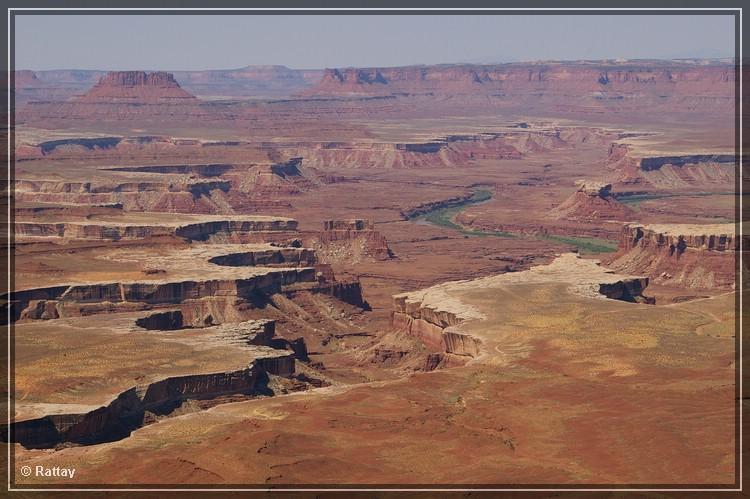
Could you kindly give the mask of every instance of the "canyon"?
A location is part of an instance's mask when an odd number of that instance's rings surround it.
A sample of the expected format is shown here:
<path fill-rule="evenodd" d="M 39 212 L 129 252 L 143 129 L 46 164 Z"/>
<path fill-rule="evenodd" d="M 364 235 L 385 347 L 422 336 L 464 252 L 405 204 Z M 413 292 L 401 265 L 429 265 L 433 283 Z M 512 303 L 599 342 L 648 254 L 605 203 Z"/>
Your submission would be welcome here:
<path fill-rule="evenodd" d="M 4 199 L 14 208 L 10 236 L 14 270 L 11 287 L 0 299 L 13 341 L 14 374 L 7 442 L 17 465 L 75 467 L 75 477 L 12 477 L 19 486 L 116 484 L 287 487 L 315 485 L 524 485 L 709 484 L 730 487 L 735 479 L 736 386 L 738 273 L 744 242 L 738 228 L 738 161 L 734 144 L 735 66 L 725 61 L 609 61 L 596 61 L 299 69 L 271 65 L 208 71 L 16 71 L 14 173 Z"/>

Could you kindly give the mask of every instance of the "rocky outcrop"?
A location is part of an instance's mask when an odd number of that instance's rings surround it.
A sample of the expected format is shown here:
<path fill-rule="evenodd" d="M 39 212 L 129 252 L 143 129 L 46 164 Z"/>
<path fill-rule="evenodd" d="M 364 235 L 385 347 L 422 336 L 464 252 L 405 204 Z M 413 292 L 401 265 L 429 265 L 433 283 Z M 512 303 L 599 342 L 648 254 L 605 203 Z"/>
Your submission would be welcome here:
<path fill-rule="evenodd" d="M 213 164 L 187 164 L 165 165 L 155 165 L 109 168 L 108 171 L 113 171 L 139 173 L 176 174 L 181 174 L 198 175 L 204 177 L 217 177 L 231 170 L 234 166 L 230 164 Z"/>
<path fill-rule="evenodd" d="M 456 365 L 456 357 L 470 359 L 482 355 L 482 339 L 476 334 L 468 334 L 463 327 L 466 322 L 483 320 L 487 317 L 474 307 L 465 303 L 458 297 L 460 293 L 482 289 L 491 290 L 519 284 L 526 285 L 564 283 L 570 292 L 593 299 L 607 298 L 636 303 L 655 303 L 641 294 L 650 281 L 647 277 L 617 275 L 601 267 L 597 261 L 583 259 L 572 253 L 558 256 L 551 264 L 533 267 L 528 270 L 503 274 L 472 280 L 449 282 L 421 290 L 399 294 L 393 297 L 392 326 L 394 330 L 406 333 L 419 339 L 434 355 L 428 357 L 426 365 L 432 369 L 450 362 Z"/>
<path fill-rule="evenodd" d="M 144 239 L 148 237 L 168 236 L 174 234 L 175 228 L 154 226 L 122 226 L 97 224 L 61 223 L 20 222 L 15 222 L 15 234 L 17 238 L 55 237 L 71 239 L 109 240 L 113 241 L 137 239 Z"/>
<path fill-rule="evenodd" d="M 167 225 L 154 224 L 150 225 L 129 225 L 113 222 L 68 222 L 50 223 L 17 221 L 14 226 L 16 237 L 28 238 L 41 237 L 57 237 L 69 239 L 82 239 L 118 241 L 122 240 L 143 239 L 151 237 L 176 236 L 191 241 L 204 241 L 216 235 L 237 236 L 254 233 L 296 231 L 297 221 L 289 219 L 254 219 L 248 216 L 247 219 L 238 218 L 225 220 L 207 220 L 202 222 Z"/>
<path fill-rule="evenodd" d="M 296 220 L 288 219 L 266 220 L 247 220 L 236 219 L 232 220 L 216 220 L 184 225 L 175 229 L 175 235 L 190 240 L 202 241 L 207 239 L 211 236 L 218 233 L 229 234 L 235 234 L 259 232 L 273 232 L 296 231 L 298 224 Z"/>
<path fill-rule="evenodd" d="M 669 61 L 631 61 L 619 62 L 604 61 L 596 63 L 552 62 L 503 64 L 499 65 L 453 65 L 328 69 L 318 85 L 304 92 L 307 96 L 327 96 L 331 97 L 428 95 L 433 96 L 480 96 L 534 103 L 556 102 L 560 105 L 573 108 L 615 106 L 625 98 L 633 106 L 661 105 L 678 102 L 684 106 L 705 105 L 709 102 L 728 108 L 734 95 L 734 68 L 730 63 L 697 64 Z"/>
<path fill-rule="evenodd" d="M 10 441 L 18 443 L 28 448 L 50 448 L 62 443 L 70 443 L 86 445 L 119 440 L 128 436 L 134 430 L 144 425 L 147 421 L 147 413 L 158 415 L 168 414 L 187 400 L 212 398 L 238 393 L 253 394 L 261 372 L 259 367 L 253 365 L 248 368 L 236 371 L 168 378 L 148 385 L 136 386 L 123 392 L 108 405 L 87 413 L 79 414 L 52 415 L 41 418 L 13 423 L 10 429 Z"/>
<path fill-rule="evenodd" d="M 698 154 L 696 155 L 673 156 L 655 157 L 646 157 L 641 159 L 640 164 L 640 169 L 647 172 L 657 170 L 667 165 L 681 167 L 692 164 L 709 163 L 736 165 L 737 159 L 735 155 L 723 154 Z"/>
<path fill-rule="evenodd" d="M 693 225 L 678 224 L 662 225 L 651 225 L 629 224 L 623 228 L 617 253 L 609 260 L 609 266 L 620 271 L 635 272 L 650 276 L 655 283 L 695 289 L 733 289 L 735 285 L 735 256 L 740 244 L 733 224 Z"/>
<path fill-rule="evenodd" d="M 77 102 L 94 103 L 117 103 L 121 102 L 134 103 L 152 103 L 173 102 L 196 101 L 195 97 L 182 89 L 174 78 L 173 74 L 164 72 L 120 71 L 122 72 L 111 72 L 100 78 L 99 82 L 82 96 L 72 99 Z"/>
<path fill-rule="evenodd" d="M 330 220 L 324 221 L 324 231 L 332 231 L 337 230 L 352 231 L 373 230 L 374 226 L 371 221 L 362 219 L 355 219 L 353 220 Z"/>
<path fill-rule="evenodd" d="M 210 258 L 209 262 L 217 265 L 237 267 L 242 266 L 314 266 L 316 262 L 315 251 L 304 248 L 280 248 L 274 249 L 251 251 L 239 253 L 231 253 Z"/>
<path fill-rule="evenodd" d="M 11 442 L 17 442 L 28 448 L 47 448 L 66 443 L 86 445 L 117 440 L 127 437 L 133 430 L 155 421 L 157 417 L 167 416 L 188 401 L 213 401 L 199 404 L 197 408 L 204 408 L 222 402 L 223 397 L 239 395 L 249 396 L 274 394 L 267 386 L 268 375 L 290 378 L 296 373 L 296 358 L 307 357 L 304 341 L 300 344 L 275 337 L 275 320 L 252 320 L 243 322 L 218 326 L 205 334 L 211 341 L 234 345 L 248 352 L 251 359 L 246 367 L 234 367 L 223 372 L 211 372 L 168 377 L 151 383 L 138 385 L 123 391 L 106 406 L 82 414 L 57 414 L 13 423 L 10 428 Z M 153 330 L 170 329 L 183 320 L 178 311 L 167 311 L 150 315 L 136 321 L 138 325 Z"/>
<path fill-rule="evenodd" d="M 579 189 L 562 203 L 551 211 L 550 216 L 556 219 L 587 220 L 602 220 L 625 221 L 632 220 L 635 214 L 627 207 L 615 199 L 611 193 L 612 184 L 608 183 L 583 180 L 576 181 Z"/>
<path fill-rule="evenodd" d="M 274 98 L 287 97 L 303 90 L 318 82 L 323 74 L 323 70 L 299 70 L 276 65 L 259 65 L 235 69 L 188 71 L 177 71 L 171 72 L 182 88 L 194 95 L 237 97 L 259 97 Z M 83 93 L 97 82 L 106 72 L 94 70 L 46 70 L 37 72 L 25 71 L 18 71 L 22 78 L 16 78 L 16 87 L 23 90 L 24 100 L 62 100 Z"/>
<path fill-rule="evenodd" d="M 356 263 L 366 260 L 385 260 L 391 258 L 392 254 L 385 238 L 381 233 L 375 230 L 371 221 L 360 219 L 353 220 L 329 220 L 324 222 L 324 230 L 304 238 L 303 242 L 306 246 L 314 248 L 319 261 L 323 263 Z"/>
<path fill-rule="evenodd" d="M 481 341 L 475 338 L 460 332 L 457 326 L 464 322 L 464 318 L 453 312 L 435 307 L 427 306 L 422 302 L 411 300 L 408 294 L 393 296 L 394 310 L 392 316 L 392 325 L 395 330 L 405 332 L 417 338 L 429 348 L 435 351 L 475 357 L 479 354 Z"/>
<path fill-rule="evenodd" d="M 339 300 L 364 310 L 370 310 L 370 307 L 363 297 L 361 284 L 359 280 L 351 280 L 349 281 L 339 281 L 335 282 L 321 283 L 313 288 L 313 292 L 328 295 L 336 298 Z"/>
<path fill-rule="evenodd" d="M 10 429 L 10 441 L 20 444 L 27 448 L 49 448 L 65 443 L 88 445 L 119 440 L 127 437 L 137 428 L 154 421 L 155 417 L 167 415 L 189 400 L 203 400 L 238 394 L 252 395 L 266 392 L 264 385 L 267 373 L 290 377 L 294 372 L 294 359 L 291 354 L 282 352 L 261 356 L 254 360 L 248 368 L 234 371 L 171 377 L 146 385 L 135 386 L 121 393 L 108 405 L 87 413 L 54 415 L 12 423 Z M 3 431 L 3 440 L 7 439 L 8 431 Z"/>
<path fill-rule="evenodd" d="M 176 310 L 174 311 L 158 312 L 136 320 L 136 325 L 144 329 L 162 331 L 177 330 L 185 327 L 182 311 Z"/>
<path fill-rule="evenodd" d="M 374 142 L 357 143 L 345 142 L 318 143 L 312 144 L 303 143 L 281 147 L 285 154 L 303 157 L 303 165 L 324 169 L 330 167 L 402 169 L 410 168 L 465 167 L 474 161 L 486 159 L 505 160 L 522 158 L 526 154 L 571 147 L 560 130 L 552 129 L 526 130 L 519 129 L 510 131 L 439 137 L 425 142 L 404 143 Z"/>
<path fill-rule="evenodd" d="M 699 188 L 707 190 L 721 190 L 731 191 L 734 187 L 737 158 L 734 154 L 689 154 L 662 156 L 656 156 L 639 151 L 634 147 L 627 144 L 613 143 L 610 147 L 605 165 L 612 173 L 612 180 L 622 184 L 648 185 L 658 189 L 674 189 Z"/>
<path fill-rule="evenodd" d="M 37 319 L 78 316 L 98 312 L 122 309 L 135 310 L 156 306 L 175 305 L 189 300 L 193 301 L 190 308 L 197 309 L 203 299 L 219 299 L 223 305 L 231 305 L 238 299 L 251 305 L 260 295 L 269 295 L 280 292 L 284 287 L 296 283 L 317 281 L 315 268 L 297 268 L 293 269 L 273 270 L 244 278 L 205 280 L 189 280 L 174 282 L 155 281 L 96 283 L 23 290 L 2 296 L 11 310 L 11 320 L 18 320 L 22 318 Z M 232 303 L 223 304 L 231 297 Z M 194 324 L 190 320 L 184 323 Z M 218 303 L 211 302 L 215 307 Z M 40 305 L 39 300 L 45 301 Z"/>
<path fill-rule="evenodd" d="M 36 180 L 22 179 L 16 180 L 14 193 L 17 201 L 83 205 L 118 205 L 128 211 L 158 211 L 184 213 L 232 213 L 232 209 L 226 206 L 226 198 L 231 186 L 230 182 L 222 180 L 197 180 L 173 178 L 169 181 L 117 182 L 63 182 L 48 180 Z"/>

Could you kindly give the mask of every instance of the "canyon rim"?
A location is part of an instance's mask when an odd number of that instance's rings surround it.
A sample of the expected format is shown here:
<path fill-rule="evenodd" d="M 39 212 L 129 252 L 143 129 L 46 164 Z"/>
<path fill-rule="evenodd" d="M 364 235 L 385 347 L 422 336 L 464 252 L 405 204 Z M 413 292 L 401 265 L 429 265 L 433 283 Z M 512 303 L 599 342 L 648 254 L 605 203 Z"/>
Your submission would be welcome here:
<path fill-rule="evenodd" d="M 15 62 L 7 90 L 13 99 L 12 174 L 4 199 L 12 215 L 5 257 L 13 259 L 12 286 L 0 296 L 4 322 L 12 343 L 9 418 L 2 431 L 13 488 L 123 488 L 374 489 L 393 486 L 409 489 L 601 488 L 735 490 L 739 486 L 739 363 L 739 272 L 747 272 L 739 209 L 738 60 L 723 34 L 735 15 L 634 16 L 601 47 L 582 52 L 618 15 L 567 15 L 581 30 L 560 42 L 553 22 L 534 15 L 458 15 L 438 21 L 426 15 L 297 15 L 192 16 L 206 23 L 207 44 L 197 44 L 189 16 L 165 15 L 170 32 L 137 28 L 155 22 L 133 14 L 42 17 L 18 12 Z M 33 52 L 32 31 L 45 40 L 77 27 L 78 37 L 62 36 L 46 57 L 66 52 L 53 61 Z M 526 22 L 549 44 L 544 50 L 513 38 Z M 642 29 L 658 21 L 661 29 L 629 42 L 626 27 Z M 454 56 L 443 35 L 448 26 L 467 56 Z M 500 62 L 487 47 L 502 43 L 516 54 Z M 308 64 L 299 64 L 299 39 L 309 42 Z M 488 44 L 471 45 L 481 25 Z M 705 47 L 726 50 L 715 57 L 701 56 Z M 271 31 L 289 35 L 267 47 Z M 685 36 L 691 25 L 710 35 Z M 377 29 L 393 39 L 368 37 Z"/>

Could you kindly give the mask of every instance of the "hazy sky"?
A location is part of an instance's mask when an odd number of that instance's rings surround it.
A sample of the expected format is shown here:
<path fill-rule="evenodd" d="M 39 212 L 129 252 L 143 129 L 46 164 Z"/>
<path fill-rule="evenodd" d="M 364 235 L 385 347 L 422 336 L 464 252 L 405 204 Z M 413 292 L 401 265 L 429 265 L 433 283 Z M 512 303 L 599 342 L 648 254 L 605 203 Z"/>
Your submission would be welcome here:
<path fill-rule="evenodd" d="M 489 63 L 514 61 L 637 58 L 732 57 L 734 49 L 734 21 L 732 16 L 702 15 L 495 15 L 473 16 L 451 15 L 322 15 L 310 16 L 232 15 L 67 15 L 47 16 L 18 14 L 16 18 L 16 68 L 37 70 L 61 68 L 135 70 L 225 69 L 262 64 L 278 64 L 296 68 L 313 68 L 359 66 L 388 66 L 461 62 Z"/>

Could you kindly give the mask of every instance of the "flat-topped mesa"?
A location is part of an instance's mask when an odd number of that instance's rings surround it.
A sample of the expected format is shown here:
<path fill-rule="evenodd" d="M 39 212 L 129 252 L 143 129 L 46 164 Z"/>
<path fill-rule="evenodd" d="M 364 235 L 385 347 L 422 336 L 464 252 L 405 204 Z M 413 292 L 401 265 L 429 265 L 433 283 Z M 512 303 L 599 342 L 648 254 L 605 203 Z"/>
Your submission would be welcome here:
<path fill-rule="evenodd" d="M 730 190 L 734 184 L 738 158 L 733 154 L 698 152 L 672 153 L 666 155 L 642 150 L 632 144 L 615 142 L 610 145 L 605 167 L 612 172 L 612 179 L 621 184 L 650 184 L 657 188 L 682 188 L 699 187 L 712 190 L 720 188 Z"/>
<path fill-rule="evenodd" d="M 600 266 L 597 261 L 585 259 L 576 254 L 569 253 L 558 256 L 552 263 L 533 267 L 524 271 L 507 273 L 478 279 L 443 283 L 425 289 L 394 295 L 393 302 L 392 326 L 394 330 L 404 332 L 420 339 L 427 348 L 443 356 L 438 363 L 456 365 L 462 356 L 464 360 L 478 356 L 481 352 L 482 339 L 462 331 L 462 323 L 485 320 L 486 316 L 478 309 L 461 298 L 462 293 L 484 289 L 498 289 L 516 285 L 553 284 L 565 284 L 569 292 L 589 298 L 601 299 L 605 298 L 628 302 L 653 304 L 654 300 L 642 295 L 649 282 L 647 277 L 619 275 Z"/>
<path fill-rule="evenodd" d="M 84 94 L 73 98 L 74 102 L 97 103 L 115 103 L 122 102 L 145 103 L 164 103 L 197 102 L 197 98 L 181 88 L 171 73 L 161 72 L 148 73 L 141 71 L 121 71 L 119 72 L 111 72 L 102 77 L 97 84 Z"/>
<path fill-rule="evenodd" d="M 295 371 L 295 360 L 292 352 L 265 347 L 255 347 L 251 354 L 252 359 L 246 367 L 232 370 L 170 377 L 148 384 L 134 386 L 122 392 L 107 405 L 88 412 L 76 414 L 57 414 L 12 423 L 9 429 L 11 442 L 19 443 L 27 448 L 51 448 L 62 443 L 88 445 L 119 440 L 128 437 L 132 431 L 156 421 L 153 415 L 167 416 L 184 403 L 191 400 L 211 400 L 232 395 L 254 396 L 268 393 L 266 386 L 269 374 L 285 377 L 293 375 Z"/>
<path fill-rule="evenodd" d="M 577 180 L 578 190 L 553 210 L 550 214 L 555 219 L 580 219 L 613 220 L 625 221 L 634 218 L 634 212 L 630 209 L 616 200 L 611 194 L 612 184 L 604 182 L 585 180 Z"/>
<path fill-rule="evenodd" d="M 180 213 L 200 213 L 209 214 L 232 213 L 233 209 L 226 203 L 232 186 L 229 181 L 215 178 L 193 178 L 185 177 L 156 178 L 101 181 L 62 181 L 47 179 L 15 179 L 14 184 L 14 192 L 17 201 L 35 203 L 77 205 L 121 204 L 124 211 L 150 211 Z"/>
<path fill-rule="evenodd" d="M 394 67 L 327 69 L 317 85 L 304 91 L 304 96 L 352 96 L 364 95 L 373 96 L 434 95 L 439 94 L 496 96 L 543 99 L 550 95 L 560 96 L 587 95 L 594 103 L 621 94 L 637 95 L 644 102 L 658 103 L 659 97 L 671 99 L 683 97 L 716 97 L 725 101 L 733 95 L 734 69 L 730 64 L 699 65 L 672 61 L 629 61 L 625 62 L 597 61 L 579 62 L 550 62 L 483 65 L 462 64 Z"/>
<path fill-rule="evenodd" d="M 555 127 L 547 127 L 531 130 L 515 127 L 496 132 L 490 132 L 437 136 L 423 141 L 405 142 L 346 142 L 300 143 L 283 147 L 285 155 L 303 157 L 305 166 L 323 169 L 334 167 L 361 168 L 383 168 L 390 169 L 415 168 L 466 167 L 478 160 L 489 159 L 504 160 L 519 159 L 526 155 L 561 149 L 570 149 L 582 133 L 590 135 L 587 131 L 573 131 Z"/>
<path fill-rule="evenodd" d="M 629 224 L 623 228 L 617 253 L 612 257 L 609 266 L 617 270 L 642 273 L 651 276 L 655 283 L 671 285 L 695 289 L 733 289 L 735 285 L 735 253 L 739 247 L 739 240 L 736 236 L 734 224 L 691 225 L 687 224 L 655 224 L 651 225 Z"/>
<path fill-rule="evenodd" d="M 636 224 L 629 224 L 624 228 L 621 240 L 621 245 L 624 249 L 628 249 L 649 244 L 655 244 L 661 247 L 665 247 L 678 256 L 688 248 L 692 249 L 712 251 L 737 251 L 739 246 L 739 240 L 736 236 L 735 224 L 727 224 L 694 225 L 690 224 L 652 224 L 648 225 Z"/>

